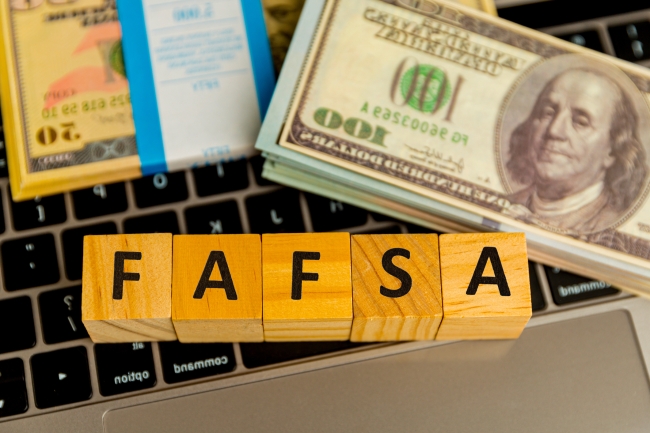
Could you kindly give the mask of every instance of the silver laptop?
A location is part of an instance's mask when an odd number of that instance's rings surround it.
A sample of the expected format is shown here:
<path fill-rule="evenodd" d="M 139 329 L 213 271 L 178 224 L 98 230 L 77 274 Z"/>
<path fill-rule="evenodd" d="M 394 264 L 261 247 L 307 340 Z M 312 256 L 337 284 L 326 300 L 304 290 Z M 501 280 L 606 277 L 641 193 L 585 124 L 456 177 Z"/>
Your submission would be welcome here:
<path fill-rule="evenodd" d="M 0 432 L 294 432 L 314 431 L 505 432 L 650 432 L 650 301 L 628 295 L 602 281 L 594 281 L 535 263 L 530 264 L 534 316 L 521 337 L 516 341 L 453 342 L 416 342 L 385 344 L 357 344 L 346 342 L 216 344 L 142 343 L 95 345 L 87 337 L 80 319 L 82 237 L 87 234 L 163 232 L 182 233 L 254 233 L 344 230 L 356 233 L 415 233 L 428 231 L 361 209 L 273 184 L 261 178 L 261 157 L 83 190 L 16 204 L 9 197 L 6 167 L 0 154 L 0 269 Z M 646 1 L 596 2 L 497 0 L 500 16 L 623 59 L 650 66 L 650 10 Z M 274 13 L 287 14 L 280 4 Z"/>

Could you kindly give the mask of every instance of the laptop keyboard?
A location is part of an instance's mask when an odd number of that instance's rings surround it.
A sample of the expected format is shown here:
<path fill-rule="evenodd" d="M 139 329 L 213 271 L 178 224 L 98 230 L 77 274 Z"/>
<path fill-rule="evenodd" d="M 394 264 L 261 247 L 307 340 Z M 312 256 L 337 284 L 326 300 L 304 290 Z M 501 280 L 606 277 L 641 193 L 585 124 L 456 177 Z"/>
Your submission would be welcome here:
<path fill-rule="evenodd" d="M 342 230 L 357 233 L 422 233 L 430 230 L 333 200 L 283 187 L 261 177 L 263 158 L 258 156 L 245 160 L 147 177 L 130 182 L 105 185 L 19 203 L 10 201 L 4 144 L 0 127 L 0 257 L 2 268 L 2 283 L 0 287 L 0 421 L 126 396 L 242 373 L 250 369 L 264 368 L 344 351 L 369 349 L 377 345 L 345 342 L 206 344 L 156 343 L 92 344 L 81 322 L 81 288 L 83 236 L 89 234 L 139 233 L 163 232 L 196 234 L 297 232 Z M 634 12 L 622 10 L 623 15 L 576 23 L 557 23 L 537 17 L 548 32 L 571 42 L 642 64 L 650 57 L 650 11 Z M 530 262 L 531 294 L 535 314 L 547 314 L 556 311 L 629 296 L 603 282 L 595 281 Z M 503 16 L 517 21 L 514 7 Z M 557 7 L 556 2 L 548 1 L 549 7 Z"/>

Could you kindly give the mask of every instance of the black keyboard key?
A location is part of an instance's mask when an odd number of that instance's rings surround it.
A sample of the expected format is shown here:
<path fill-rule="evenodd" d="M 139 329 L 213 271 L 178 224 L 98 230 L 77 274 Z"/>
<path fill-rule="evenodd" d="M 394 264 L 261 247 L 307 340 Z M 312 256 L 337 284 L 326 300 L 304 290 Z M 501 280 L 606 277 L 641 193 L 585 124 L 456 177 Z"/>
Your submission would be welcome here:
<path fill-rule="evenodd" d="M 186 344 L 178 342 L 164 342 L 159 344 L 161 356 L 163 375 L 165 382 L 170 384 L 217 375 L 233 371 L 236 365 L 232 343 Z"/>
<path fill-rule="evenodd" d="M 433 233 L 437 234 L 441 234 L 443 233 L 432 229 L 409 223 L 405 223 L 406 228 L 408 233 L 415 234 L 429 234 Z"/>
<path fill-rule="evenodd" d="M 66 274 L 69 280 L 76 280 L 81 279 L 82 275 L 83 253 L 83 237 L 87 235 L 117 234 L 117 227 L 115 223 L 109 222 L 105 223 L 71 229 L 67 230 L 62 233 L 62 242 L 64 255 L 65 269 Z"/>
<path fill-rule="evenodd" d="M 395 219 L 389 216 L 374 212 L 370 212 L 370 215 L 371 213 L 373 219 L 378 222 L 395 221 Z"/>
<path fill-rule="evenodd" d="M 106 185 L 96 185 L 93 187 L 72 192 L 73 203 L 75 215 L 77 219 L 85 219 L 107 215 L 123 212 L 127 210 L 128 206 L 125 183 L 115 183 Z"/>
<path fill-rule="evenodd" d="M 90 399 L 92 392 L 86 348 L 79 346 L 50 352 L 37 354 L 31 357 L 30 363 L 32 372 L 35 403 L 36 407 L 43 409 L 82 401 Z"/>
<path fill-rule="evenodd" d="M 278 233 L 287 232 L 291 233 L 304 232 L 305 229 L 300 206 L 299 191 L 292 189 L 287 188 L 265 194 L 246 198 L 246 206 L 250 224 L 251 233 Z"/>
<path fill-rule="evenodd" d="M 94 347 L 96 359 L 100 395 L 109 396 L 151 388 L 157 384 L 151 343 L 134 342 L 121 344 L 98 344 Z"/>
<path fill-rule="evenodd" d="M 60 277 L 54 239 L 52 233 L 22 238 L 4 242 L 0 248 L 2 255 L 2 264 L 5 282 L 5 290 L 12 291 L 57 283 Z"/>
<path fill-rule="evenodd" d="M 0 361 L 0 418 L 16 415 L 26 412 L 28 408 L 28 404 L 25 381 L 23 361 L 17 358 Z"/>
<path fill-rule="evenodd" d="M 650 59 L 650 22 L 638 22 L 619 26 L 610 27 L 609 31 L 616 55 L 618 57 L 628 61 L 636 61 Z"/>
<path fill-rule="evenodd" d="M 65 222 L 67 218 L 63 194 L 45 197 L 38 197 L 32 200 L 17 202 L 11 201 L 11 209 L 14 228 L 18 231 L 48 226 Z"/>
<path fill-rule="evenodd" d="M 2 192 L 0 189 L 0 233 L 4 233 L 5 229 L 6 229 L 5 222 L 4 212 L 2 206 Z"/>
<path fill-rule="evenodd" d="M 4 177 L 4 178 L 8 177 L 8 169 L 6 153 L 6 142 L 4 136 L 4 132 L 1 117 L 1 112 L 0 114 L 0 178 Z"/>
<path fill-rule="evenodd" d="M 557 35 L 556 37 L 573 43 L 581 46 L 595 50 L 595 51 L 604 52 L 604 49 L 598 33 L 597 31 L 593 30 L 590 30 L 579 33 L 573 33 L 569 34 Z"/>
<path fill-rule="evenodd" d="M 307 200 L 314 231 L 319 232 L 323 232 L 343 229 L 362 225 L 366 223 L 368 218 L 368 212 L 357 207 L 324 197 L 308 193 L 305 196 Z"/>
<path fill-rule="evenodd" d="M 35 346 L 36 340 L 31 301 L 29 297 L 24 296 L 0 301 L 0 354 L 20 350 L 27 349 Z"/>
<path fill-rule="evenodd" d="M 402 232 L 399 226 L 397 225 L 393 225 L 384 228 L 364 231 L 354 234 L 401 234 Z"/>
<path fill-rule="evenodd" d="M 184 171 L 170 173 L 161 173 L 132 181 L 134 189 L 136 205 L 140 208 L 145 208 L 165 204 L 183 201 L 188 198 L 188 193 L 185 175 Z"/>
<path fill-rule="evenodd" d="M 236 201 L 232 200 L 223 202 L 188 208 L 184 211 L 188 234 L 239 234 L 243 232 L 239 211 Z"/>
<path fill-rule="evenodd" d="M 260 186 L 266 186 L 277 185 L 276 183 L 270 180 L 266 179 L 262 177 L 263 167 L 266 159 L 261 156 L 262 155 L 258 155 L 250 158 L 251 167 L 252 166 L 256 182 Z"/>
<path fill-rule="evenodd" d="M 197 168 L 192 170 L 196 189 L 198 196 L 202 197 L 240 190 L 247 188 L 249 184 L 246 159 L 242 159 L 237 161 L 226 163 L 221 163 L 204 167 Z"/>
<path fill-rule="evenodd" d="M 38 300 L 43 337 L 46 344 L 54 344 L 88 337 L 88 334 L 81 321 L 81 297 L 82 293 L 81 286 L 72 287 L 40 293 Z"/>
<path fill-rule="evenodd" d="M 536 269 L 535 264 L 529 261 L 529 269 L 530 287 L 531 295 L 532 311 L 534 312 L 542 310 L 546 307 L 546 304 L 542 292 L 538 276 Z"/>
<path fill-rule="evenodd" d="M 277 343 L 273 342 L 255 343 L 240 343 L 240 347 L 244 365 L 248 368 L 255 368 L 299 359 L 331 353 L 363 346 L 365 343 L 354 343 L 347 341 L 332 341 L 328 342 L 281 342 Z"/>
<path fill-rule="evenodd" d="M 179 234 L 180 232 L 179 225 L 176 213 L 172 211 L 128 219 L 124 221 L 124 232 L 128 234 L 147 233 L 166 233 Z"/>
<path fill-rule="evenodd" d="M 564 271 L 558 268 L 554 268 L 545 266 L 545 271 L 551 290 L 554 302 L 558 305 L 562 305 L 620 293 L 619 290 L 614 288 L 609 284 L 602 281 L 593 280 Z"/>

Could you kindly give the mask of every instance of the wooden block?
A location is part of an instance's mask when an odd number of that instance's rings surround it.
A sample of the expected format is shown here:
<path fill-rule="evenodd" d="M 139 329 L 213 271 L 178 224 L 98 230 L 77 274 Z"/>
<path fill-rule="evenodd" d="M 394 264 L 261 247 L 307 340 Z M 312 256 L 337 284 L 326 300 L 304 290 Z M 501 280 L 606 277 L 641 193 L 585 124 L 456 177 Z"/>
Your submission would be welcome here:
<path fill-rule="evenodd" d="M 438 234 L 388 234 L 386 235 L 352 235 L 353 321 L 351 335 L 351 341 L 377 341 L 430 340 L 434 339 L 443 316 L 439 261 Z"/>
<path fill-rule="evenodd" d="M 93 342 L 123 342 L 175 340 L 176 336 L 171 318 L 172 240 L 172 234 L 133 234 L 129 235 L 111 235 L 85 236 L 84 241 L 82 295 L 82 320 Z"/>
<path fill-rule="evenodd" d="M 262 234 L 263 268 L 263 309 L 264 335 L 266 341 L 290 341 L 345 340 L 349 339 L 352 320 L 352 297 L 351 282 L 350 237 L 349 233 L 306 233 L 302 234 Z"/>
<path fill-rule="evenodd" d="M 480 233 L 478 234 L 452 234 L 440 236 L 441 275 L 444 316 L 436 338 L 440 340 L 461 339 L 501 339 L 518 338 L 532 314 L 530 293 L 526 241 L 523 233 Z"/>
<path fill-rule="evenodd" d="M 262 311 L 262 285 L 261 240 L 258 234 L 242 234 L 240 235 L 186 235 L 174 236 L 173 278 L 172 287 L 172 317 L 178 338 L 182 342 L 263 342 Z"/>

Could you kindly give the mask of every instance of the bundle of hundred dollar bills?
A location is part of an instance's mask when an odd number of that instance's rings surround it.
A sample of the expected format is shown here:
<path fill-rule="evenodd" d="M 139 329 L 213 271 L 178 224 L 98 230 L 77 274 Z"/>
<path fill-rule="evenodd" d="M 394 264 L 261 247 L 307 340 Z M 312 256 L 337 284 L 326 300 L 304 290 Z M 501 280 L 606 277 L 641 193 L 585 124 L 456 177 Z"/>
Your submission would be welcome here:
<path fill-rule="evenodd" d="M 523 231 L 527 234 L 529 254 L 533 260 L 606 281 L 639 294 L 650 295 L 650 71 L 577 46 L 454 3 L 428 0 L 307 0 L 256 146 L 268 157 L 263 174 L 271 180 L 443 231 Z"/>

